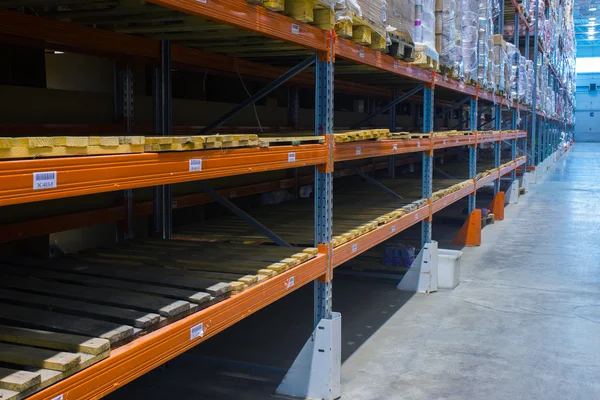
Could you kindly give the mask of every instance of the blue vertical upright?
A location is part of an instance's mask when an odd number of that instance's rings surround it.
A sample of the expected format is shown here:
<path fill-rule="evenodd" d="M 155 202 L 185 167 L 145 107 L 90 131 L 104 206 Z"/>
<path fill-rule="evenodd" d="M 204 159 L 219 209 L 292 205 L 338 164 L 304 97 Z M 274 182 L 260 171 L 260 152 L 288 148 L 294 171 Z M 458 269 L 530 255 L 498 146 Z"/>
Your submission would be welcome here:
<path fill-rule="evenodd" d="M 538 70 L 539 42 L 539 28 L 538 24 L 539 18 L 539 2 L 535 1 L 534 24 L 534 41 L 533 66 L 534 70 L 533 77 L 533 86 L 532 109 L 532 117 L 531 130 L 534 141 L 532 145 L 533 163 L 535 166 L 541 161 L 540 156 L 540 149 L 541 151 L 539 132 L 537 121 L 537 98 L 538 76 Z M 528 46 L 529 41 L 527 36 L 526 41 L 526 46 Z"/>
<path fill-rule="evenodd" d="M 329 135 L 328 145 L 333 147 L 333 89 L 334 65 L 332 59 L 325 59 L 317 54 L 316 68 L 315 113 L 315 135 Z M 326 167 L 320 166 L 315 167 L 315 201 L 314 205 L 315 219 L 315 230 L 314 234 L 315 246 L 322 244 L 330 245 L 332 237 L 332 220 L 333 178 L 331 169 L 333 169 L 333 162 L 331 158 Z M 315 305 L 314 316 L 315 328 L 321 319 L 332 319 L 332 288 L 331 281 L 325 281 L 315 280 Z M 331 148 L 328 157 L 332 157 L 333 152 Z M 327 265 L 330 271 L 331 265 Z"/>
<path fill-rule="evenodd" d="M 432 195 L 433 164 L 434 160 L 432 148 L 423 152 L 422 161 L 422 198 L 426 199 L 430 199 Z M 423 112 L 423 133 L 433 133 L 434 92 L 433 85 L 427 84 L 424 89 Z M 427 219 L 422 222 L 421 246 L 423 246 L 431 241 L 432 233 L 432 224 L 431 220 Z"/>
<path fill-rule="evenodd" d="M 502 130 L 502 109 L 501 105 L 494 105 L 494 130 L 498 131 Z M 500 140 L 494 143 L 494 168 L 500 167 L 501 161 L 501 155 L 502 141 Z M 494 195 L 498 194 L 500 187 L 500 179 L 494 180 Z"/>
<path fill-rule="evenodd" d="M 513 45 L 517 48 L 519 48 L 519 43 L 520 39 L 519 32 L 519 18 L 515 16 L 514 21 L 514 28 Z M 517 130 L 517 121 L 519 114 L 517 109 L 512 109 L 511 130 Z M 516 159 L 517 153 L 517 144 L 518 142 L 516 138 L 515 140 L 511 141 L 511 156 L 513 160 Z M 516 168 L 511 173 L 511 183 L 516 180 Z M 523 154 L 526 154 L 526 137 L 523 141 Z M 528 54 L 524 57 L 528 58 Z M 527 119 L 527 116 L 524 117 Z"/>
<path fill-rule="evenodd" d="M 469 145 L 469 179 L 475 179 L 477 174 L 477 144 Z M 470 128 L 473 132 L 477 131 L 477 127 L 478 123 L 477 119 L 478 115 L 478 101 L 476 97 L 472 97 L 470 101 Z M 468 200 L 468 208 L 469 216 L 476 208 L 476 190 L 473 194 L 469 195 Z"/>

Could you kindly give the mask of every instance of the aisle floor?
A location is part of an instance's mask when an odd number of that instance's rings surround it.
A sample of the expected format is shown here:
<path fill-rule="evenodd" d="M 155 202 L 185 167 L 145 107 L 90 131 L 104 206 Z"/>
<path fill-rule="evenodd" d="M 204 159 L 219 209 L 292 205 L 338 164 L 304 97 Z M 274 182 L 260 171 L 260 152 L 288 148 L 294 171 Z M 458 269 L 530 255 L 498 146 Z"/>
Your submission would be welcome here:
<path fill-rule="evenodd" d="M 577 145 L 516 205 L 506 208 L 506 220 L 483 229 L 483 246 L 464 250 L 461 283 L 455 290 L 420 296 L 397 291 L 393 282 L 364 281 L 338 277 L 334 282 L 334 309 L 343 315 L 342 398 L 348 400 L 443 399 L 600 399 L 600 265 L 600 144 Z M 130 398 L 225 399 L 256 400 L 269 398 L 311 331 L 312 319 L 312 287 L 305 287 L 170 362 L 167 367 L 153 371 L 109 396 L 113 400 Z"/>

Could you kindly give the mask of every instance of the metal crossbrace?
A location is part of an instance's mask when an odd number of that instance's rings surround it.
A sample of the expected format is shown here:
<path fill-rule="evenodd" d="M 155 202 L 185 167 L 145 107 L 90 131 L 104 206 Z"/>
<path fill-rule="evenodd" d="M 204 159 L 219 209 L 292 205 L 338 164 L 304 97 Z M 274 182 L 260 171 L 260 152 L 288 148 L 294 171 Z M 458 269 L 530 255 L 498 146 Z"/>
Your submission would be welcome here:
<path fill-rule="evenodd" d="M 434 117 L 439 118 L 440 118 L 444 115 L 451 112 L 457 108 L 463 105 L 469 101 L 471 97 L 465 97 L 465 98 L 449 107 L 444 109 Z"/>
<path fill-rule="evenodd" d="M 434 167 L 434 169 L 435 171 L 448 179 L 456 179 L 453 176 L 444 171 L 437 167 Z"/>
<path fill-rule="evenodd" d="M 230 201 L 222 196 L 203 181 L 198 181 L 197 183 L 204 192 L 210 196 L 217 202 L 248 223 L 254 228 L 264 234 L 281 247 L 293 247 L 276 234 L 244 211 L 242 210 Z"/>
<path fill-rule="evenodd" d="M 469 179 L 476 179 L 477 169 L 477 148 L 474 144 L 469 147 Z M 473 96 L 470 101 L 470 124 L 471 130 L 476 130 L 478 113 L 477 115 L 478 104 L 478 100 Z M 468 207 L 469 215 L 475 210 L 476 206 L 476 192 L 468 196 Z"/>
<path fill-rule="evenodd" d="M 422 197 L 427 199 L 431 198 L 433 191 L 432 183 L 433 179 L 433 169 L 434 155 L 427 152 L 422 152 Z M 434 121 L 433 115 L 434 107 L 434 91 L 433 87 L 424 87 L 423 116 L 423 133 L 430 133 L 433 131 Z M 421 245 L 422 247 L 431 242 L 432 236 L 432 225 L 430 220 L 427 219 L 421 222 Z"/>
<path fill-rule="evenodd" d="M 368 182 L 379 188 L 385 192 L 398 199 L 404 200 L 404 198 L 386 186 L 366 174 L 360 169 L 342 162 L 345 167 L 350 169 L 353 171 L 359 176 Z"/>
<path fill-rule="evenodd" d="M 315 135 L 329 135 L 328 144 L 333 145 L 333 135 L 334 65 L 332 60 L 322 60 L 317 57 L 316 62 L 315 118 Z M 331 171 L 322 171 L 315 167 L 315 197 L 314 201 L 315 223 L 314 242 L 316 247 L 320 244 L 330 244 L 332 239 L 333 187 L 333 175 Z M 316 279 L 314 283 L 314 324 L 316 329 L 321 319 L 332 319 L 332 280 L 324 281 Z"/>
<path fill-rule="evenodd" d="M 406 100 L 407 99 L 420 91 L 425 87 L 422 83 L 416 87 L 397 98 L 396 98 L 381 108 L 374 111 L 370 114 L 364 119 L 358 123 L 350 127 L 350 129 L 358 129 L 370 121 L 377 116 Z"/>
<path fill-rule="evenodd" d="M 316 55 L 311 55 L 302 62 L 289 70 L 272 82 L 263 88 L 223 115 L 202 129 L 201 133 L 207 133 L 216 128 L 244 109 L 262 98 L 305 69 L 316 62 Z"/>

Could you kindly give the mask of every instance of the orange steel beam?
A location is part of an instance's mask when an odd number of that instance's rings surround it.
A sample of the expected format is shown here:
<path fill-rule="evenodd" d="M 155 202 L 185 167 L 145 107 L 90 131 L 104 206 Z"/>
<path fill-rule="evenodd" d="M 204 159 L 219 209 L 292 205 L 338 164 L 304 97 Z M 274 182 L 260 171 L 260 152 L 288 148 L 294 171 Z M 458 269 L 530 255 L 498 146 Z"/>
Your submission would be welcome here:
<path fill-rule="evenodd" d="M 23 221 L 0 226 L 0 243 L 80 228 L 111 222 L 116 222 L 125 218 L 126 210 L 123 205 L 113 207 L 70 214 L 66 214 L 34 220 Z M 222 189 L 217 191 L 222 196 L 229 199 L 251 195 L 279 189 L 292 188 L 296 185 L 296 178 L 288 178 L 280 180 L 272 181 L 238 187 Z M 203 193 L 194 193 L 174 197 L 172 203 L 174 210 L 214 202 L 213 198 Z M 153 211 L 153 201 L 147 201 L 134 204 L 134 216 L 150 215 Z M 366 172 L 388 168 L 388 162 L 382 162 L 374 165 L 370 163 L 359 168 Z M 350 169 L 337 169 L 333 172 L 335 178 L 354 175 L 354 171 Z M 298 178 L 298 185 L 313 183 L 314 175 L 306 175 Z M 420 162 L 419 158 L 396 159 L 396 165 L 401 165 Z"/>
<path fill-rule="evenodd" d="M 160 57 L 160 41 L 82 26 L 72 23 L 43 18 L 12 11 L 0 10 L 0 18 L 3 22 L 0 26 L 0 34 L 11 35 L 0 39 L 11 42 L 23 38 L 35 40 L 34 44 L 55 47 L 59 45 L 64 47 L 56 48 L 68 51 L 83 51 L 118 58 L 123 55 L 130 55 L 158 61 Z M 172 45 L 171 55 L 173 67 L 181 69 L 197 69 L 203 72 L 208 68 L 221 72 L 244 75 L 271 81 L 284 73 L 287 69 L 190 48 L 178 45 Z M 392 90 L 336 79 L 336 89 L 343 92 L 373 95 L 389 98 Z M 313 73 L 300 73 L 291 79 L 290 83 L 306 86 L 314 87 L 315 79 Z M 30 44 L 26 42 L 22 45 Z"/>
<path fill-rule="evenodd" d="M 432 213 L 435 213 L 447 207 L 461 199 L 473 193 L 474 189 L 473 184 L 463 188 L 453 193 L 451 193 L 433 202 L 432 203 Z"/>
<path fill-rule="evenodd" d="M 529 22 L 526 18 L 522 12 L 521 7 L 520 9 L 518 0 L 510 0 L 514 8 L 515 12 L 515 14 L 518 14 L 520 21 L 521 19 L 521 24 L 528 30 L 532 29 L 531 28 Z"/>
<path fill-rule="evenodd" d="M 62 395 L 64 399 L 97 399 L 108 394 L 202 342 L 250 315 L 326 273 L 327 266 L 326 262 L 327 256 L 319 253 L 315 258 L 304 263 L 232 297 L 158 330 L 150 333 L 128 344 L 111 351 L 110 357 L 83 370 L 29 397 L 30 400 L 50 399 Z M 203 323 L 203 337 L 191 338 L 191 328 Z"/>
<path fill-rule="evenodd" d="M 277 146 L 266 148 L 243 148 L 180 152 L 150 153 L 120 155 L 4 161 L 0 165 L 0 206 L 104 192 L 184 182 L 274 170 L 322 164 L 326 162 L 328 149 L 323 143 L 299 146 Z M 33 173 L 57 171 L 57 187 L 53 189 L 33 190 Z M 189 165 L 190 159 L 202 159 L 202 171 L 190 171 Z M 290 161 L 292 152 L 294 161 Z"/>
<path fill-rule="evenodd" d="M 428 205 L 405 215 L 398 219 L 380 226 L 376 229 L 335 248 L 333 252 L 332 262 L 335 268 L 365 251 L 397 234 L 411 226 L 429 217 L 430 214 Z"/>
<path fill-rule="evenodd" d="M 165 7 L 230 25 L 243 29 L 257 32 L 269 37 L 283 40 L 317 50 L 327 51 L 327 32 L 316 27 L 299 22 L 282 14 L 269 11 L 263 7 L 241 0 L 211 0 L 203 3 L 195 0 L 148 0 L 148 2 Z"/>

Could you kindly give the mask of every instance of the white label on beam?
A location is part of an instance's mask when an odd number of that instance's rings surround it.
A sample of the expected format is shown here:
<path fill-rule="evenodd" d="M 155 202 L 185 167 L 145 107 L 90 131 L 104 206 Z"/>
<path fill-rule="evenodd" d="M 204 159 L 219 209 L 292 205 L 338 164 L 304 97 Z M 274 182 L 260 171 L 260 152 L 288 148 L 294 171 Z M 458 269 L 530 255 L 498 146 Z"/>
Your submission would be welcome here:
<path fill-rule="evenodd" d="M 413 219 L 418 220 L 419 216 L 418 212 L 416 215 L 415 213 L 415 218 Z"/>
<path fill-rule="evenodd" d="M 397 151 L 397 144 L 393 144 L 393 150 L 396 151 Z"/>
<path fill-rule="evenodd" d="M 33 173 L 33 190 L 39 190 L 57 188 L 57 171 L 50 171 L 48 172 L 37 172 Z"/>
<path fill-rule="evenodd" d="M 201 171 L 202 169 L 202 159 L 190 159 L 189 162 L 189 171 Z"/>
<path fill-rule="evenodd" d="M 360 58 L 364 58 L 364 51 L 363 49 L 359 49 L 359 56 Z"/>
<path fill-rule="evenodd" d="M 295 278 L 296 277 L 292 276 L 291 277 L 287 279 L 284 282 L 284 286 L 285 284 L 286 289 L 289 289 L 294 286 L 295 282 Z"/>
<path fill-rule="evenodd" d="M 300 32 L 300 28 L 298 24 L 291 23 L 291 32 L 294 34 L 299 34 Z"/>
<path fill-rule="evenodd" d="M 296 160 L 296 156 L 295 152 L 291 152 L 289 153 L 288 154 L 288 162 L 295 162 Z"/>
<path fill-rule="evenodd" d="M 398 61 L 396 60 L 394 60 L 394 69 L 397 69 L 398 67 Z"/>
<path fill-rule="evenodd" d="M 199 2 L 205 4 L 207 3 L 207 0 L 196 0 Z"/>
<path fill-rule="evenodd" d="M 203 337 L 204 336 L 203 323 L 201 323 L 195 326 L 190 329 L 190 340 L 193 340 L 199 337 Z"/>
<path fill-rule="evenodd" d="M 230 198 L 234 198 L 237 197 L 236 191 L 230 191 L 229 196 Z"/>
<path fill-rule="evenodd" d="M 417 148 L 420 148 L 421 146 L 421 144 L 419 140 L 417 143 Z"/>
<path fill-rule="evenodd" d="M 352 247 L 352 253 L 353 253 L 357 252 L 358 246 L 357 244 L 353 244 Z"/>
<path fill-rule="evenodd" d="M 64 400 L 64 398 L 63 394 L 61 394 L 59 395 L 54 397 L 50 400 Z"/>
<path fill-rule="evenodd" d="M 396 225 L 392 225 L 391 230 L 391 231 L 393 234 L 396 230 Z"/>
<path fill-rule="evenodd" d="M 361 147 L 358 147 L 357 145 L 356 150 L 356 155 L 360 155 L 361 153 Z"/>

